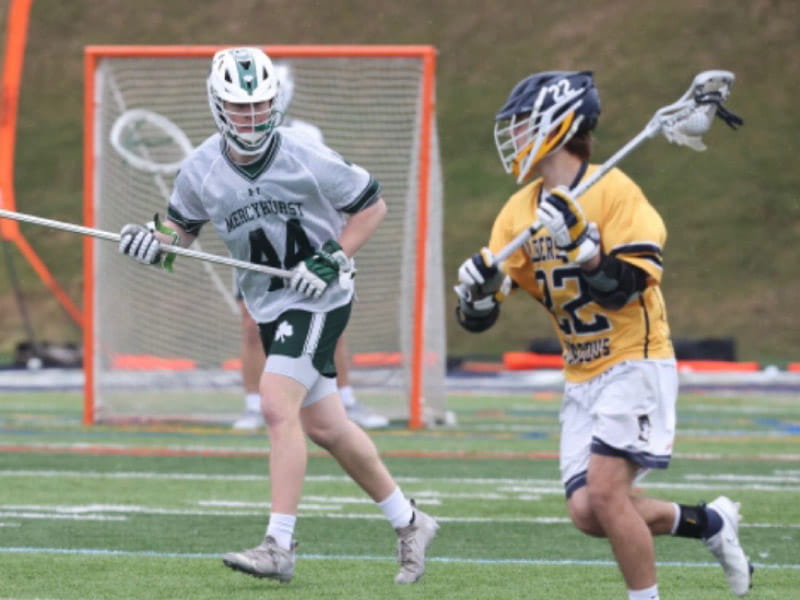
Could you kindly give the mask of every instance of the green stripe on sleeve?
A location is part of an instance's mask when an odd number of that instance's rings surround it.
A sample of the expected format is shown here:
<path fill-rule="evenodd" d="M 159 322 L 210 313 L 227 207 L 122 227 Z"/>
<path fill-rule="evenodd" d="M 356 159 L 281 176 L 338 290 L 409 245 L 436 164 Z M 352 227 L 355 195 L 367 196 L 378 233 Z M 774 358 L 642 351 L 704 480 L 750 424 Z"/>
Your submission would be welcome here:
<path fill-rule="evenodd" d="M 363 192 L 350 204 L 342 209 L 343 212 L 350 214 L 358 213 L 376 202 L 380 197 L 382 186 L 374 177 L 370 177 L 369 181 Z"/>

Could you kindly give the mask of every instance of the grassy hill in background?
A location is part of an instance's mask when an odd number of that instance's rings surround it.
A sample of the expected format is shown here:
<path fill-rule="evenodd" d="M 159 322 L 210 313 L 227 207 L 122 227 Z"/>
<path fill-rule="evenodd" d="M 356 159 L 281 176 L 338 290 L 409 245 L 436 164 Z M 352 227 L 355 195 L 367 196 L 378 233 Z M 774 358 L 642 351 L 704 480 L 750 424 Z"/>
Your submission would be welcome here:
<path fill-rule="evenodd" d="M 530 72 L 553 69 L 594 69 L 604 108 L 594 150 L 599 163 L 639 131 L 656 109 L 678 98 L 698 71 L 713 68 L 731 69 L 738 76 L 729 108 L 744 117 L 746 126 L 734 134 L 719 121 L 706 140 L 710 150 L 699 154 L 659 139 L 647 143 L 622 163 L 663 215 L 669 231 L 663 283 L 675 337 L 736 337 L 740 358 L 767 361 L 800 360 L 800 329 L 795 309 L 800 293 L 797 240 L 800 232 L 800 171 L 797 167 L 800 125 L 800 4 L 791 0 L 755 0 L 744 2 L 622 0 L 602 2 L 520 0 L 491 2 L 351 0 L 341 3 L 313 0 L 141 1 L 34 0 L 20 105 L 15 177 L 18 208 L 24 212 L 72 222 L 82 221 L 82 55 L 87 44 L 424 43 L 438 47 L 438 119 L 444 165 L 446 270 L 449 312 L 454 304 L 449 292 L 459 262 L 485 243 L 495 213 L 515 187 L 498 163 L 492 137 L 493 116 L 513 84 Z M 531 337 L 553 335 L 546 314 L 525 297 L 511 298 L 494 330 L 480 336 L 469 335 L 448 320 L 450 354 L 493 353 L 524 348 Z M 28 239 L 71 296 L 79 302 L 82 284 L 80 237 L 24 225 Z M 78 340 L 77 330 L 20 257 L 13 253 L 37 336 L 55 341 Z M 0 270 L 0 352 L 27 337 L 15 303 L 6 267 Z M 0 3 L 4 30 L 7 8 Z"/>

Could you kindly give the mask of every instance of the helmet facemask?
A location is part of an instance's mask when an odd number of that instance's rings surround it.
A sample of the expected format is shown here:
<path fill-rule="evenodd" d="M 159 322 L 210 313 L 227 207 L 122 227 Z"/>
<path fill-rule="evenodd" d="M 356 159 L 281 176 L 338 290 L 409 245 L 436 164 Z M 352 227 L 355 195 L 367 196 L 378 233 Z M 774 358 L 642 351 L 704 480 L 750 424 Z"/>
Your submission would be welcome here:
<path fill-rule="evenodd" d="M 218 129 L 237 153 L 247 157 L 257 156 L 264 151 L 275 129 L 280 125 L 282 113 L 275 105 L 275 99 L 278 94 L 280 85 L 271 61 L 262 51 L 252 48 L 237 48 L 220 51 L 214 57 L 207 83 L 209 105 Z"/>

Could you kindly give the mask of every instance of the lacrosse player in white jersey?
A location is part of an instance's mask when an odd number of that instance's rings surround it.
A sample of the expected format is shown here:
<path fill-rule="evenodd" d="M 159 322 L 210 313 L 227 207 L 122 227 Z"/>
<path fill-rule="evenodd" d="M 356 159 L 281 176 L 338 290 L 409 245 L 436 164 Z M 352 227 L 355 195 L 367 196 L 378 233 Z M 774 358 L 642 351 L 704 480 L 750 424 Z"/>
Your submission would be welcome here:
<path fill-rule="evenodd" d="M 324 145 L 288 128 L 277 128 L 281 120 L 280 84 L 270 57 L 257 48 L 230 48 L 215 53 L 206 85 L 210 108 L 219 131 L 195 149 L 185 161 L 177 177 L 164 224 L 155 229 L 130 223 L 121 230 L 120 251 L 144 264 L 159 264 L 165 257 L 159 242 L 190 244 L 205 223 L 211 222 L 235 259 L 292 270 L 289 281 L 248 270 L 238 272 L 238 281 L 247 309 L 258 324 L 267 360 L 260 381 L 261 406 L 270 436 L 271 511 L 264 539 L 256 548 L 224 555 L 224 565 L 247 574 L 289 582 L 293 576 L 295 561 L 294 529 L 307 463 L 306 436 L 329 452 L 376 503 L 397 532 L 398 583 L 414 583 L 425 573 L 425 552 L 439 529 L 435 520 L 417 508 L 396 485 L 368 435 L 347 417 L 337 392 L 333 350 L 348 321 L 353 295 L 354 254 L 370 238 L 387 211 L 378 183 L 365 169 L 350 163 Z"/>
<path fill-rule="evenodd" d="M 234 291 L 242 317 L 242 331 L 241 369 L 245 398 L 245 409 L 241 416 L 232 424 L 235 430 L 253 430 L 261 428 L 265 424 L 261 406 L 261 396 L 259 392 L 259 383 L 266 359 L 260 337 L 258 326 L 244 305 L 243 297 L 239 286 L 235 282 Z M 337 342 L 334 357 L 334 363 L 337 375 L 337 385 L 339 394 L 349 418 L 365 429 L 383 428 L 389 425 L 388 418 L 371 410 L 357 400 L 349 379 L 349 364 L 350 358 L 344 333 Z M 285 64 L 275 64 L 275 70 L 281 89 L 279 98 L 283 115 L 281 127 L 287 127 L 317 143 L 324 143 L 324 138 L 320 129 L 311 123 L 300 119 L 288 117 L 288 110 L 294 94 L 294 78 L 289 66 Z"/>

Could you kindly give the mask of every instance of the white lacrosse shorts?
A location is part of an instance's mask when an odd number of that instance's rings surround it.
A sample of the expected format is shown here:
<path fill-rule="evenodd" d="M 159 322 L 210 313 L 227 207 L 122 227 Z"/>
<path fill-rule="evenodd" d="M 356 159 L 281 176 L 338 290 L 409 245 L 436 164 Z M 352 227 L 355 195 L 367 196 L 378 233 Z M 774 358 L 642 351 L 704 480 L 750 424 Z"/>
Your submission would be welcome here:
<path fill-rule="evenodd" d="M 678 377 L 675 359 L 641 359 L 620 362 L 595 378 L 579 383 L 566 382 L 559 420 L 561 424 L 560 457 L 560 470 L 567 498 L 577 489 L 584 486 L 591 453 L 623 457 L 639 466 L 637 481 L 653 468 L 667 468 L 671 457 L 675 435 Z"/>

